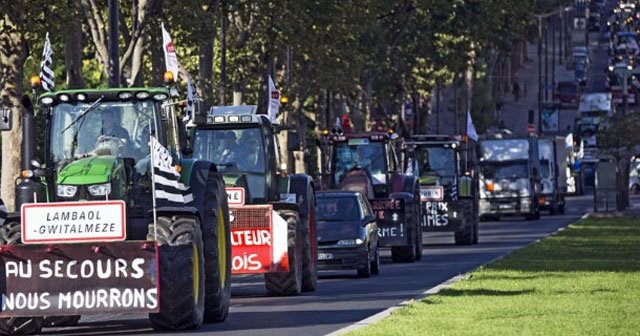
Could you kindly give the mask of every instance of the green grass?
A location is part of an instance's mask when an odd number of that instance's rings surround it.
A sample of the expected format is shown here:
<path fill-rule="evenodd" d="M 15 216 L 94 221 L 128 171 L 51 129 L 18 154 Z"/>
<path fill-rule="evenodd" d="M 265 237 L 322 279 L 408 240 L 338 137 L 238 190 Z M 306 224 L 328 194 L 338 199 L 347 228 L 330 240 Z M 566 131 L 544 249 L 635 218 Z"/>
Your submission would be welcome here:
<path fill-rule="evenodd" d="M 640 219 L 588 219 L 569 226 L 565 231 L 518 251 L 499 261 L 474 271 L 470 277 L 439 293 L 394 312 L 390 317 L 348 335 L 640 335 Z"/>

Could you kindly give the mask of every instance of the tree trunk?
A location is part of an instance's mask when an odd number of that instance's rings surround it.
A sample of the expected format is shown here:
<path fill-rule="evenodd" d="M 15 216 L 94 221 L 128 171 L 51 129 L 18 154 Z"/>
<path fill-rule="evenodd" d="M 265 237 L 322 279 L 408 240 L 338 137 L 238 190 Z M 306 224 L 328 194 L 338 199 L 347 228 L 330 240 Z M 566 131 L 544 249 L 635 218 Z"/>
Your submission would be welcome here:
<path fill-rule="evenodd" d="M 213 83 L 213 37 L 207 42 L 202 44 L 199 48 L 199 59 L 198 76 L 199 76 L 197 84 L 198 92 L 198 96 L 202 99 L 207 102 L 207 105 L 212 105 L 214 99 L 213 90 L 214 92 Z"/>
<path fill-rule="evenodd" d="M 71 20 L 65 35 L 64 44 L 65 42 L 65 58 L 66 80 L 68 88 L 71 89 L 83 88 L 85 83 L 82 71 L 82 23 L 78 20 Z M 69 4 L 69 9 L 71 13 L 80 14 L 79 5 L 79 1 L 71 1 Z"/>
<path fill-rule="evenodd" d="M 3 107 L 11 108 L 11 116 L 12 130 L 2 134 L 2 168 L 0 180 L 0 196 L 6 205 L 8 211 L 15 211 L 15 179 L 19 176 L 21 161 L 22 127 L 22 111 L 21 98 L 23 94 L 22 84 L 24 63 L 28 54 L 26 41 L 23 33 L 25 29 L 23 25 L 26 9 L 21 6 L 21 2 L 17 2 L 11 6 L 8 6 L 0 20 L 0 67 L 3 71 L 2 75 L 0 101 Z"/>

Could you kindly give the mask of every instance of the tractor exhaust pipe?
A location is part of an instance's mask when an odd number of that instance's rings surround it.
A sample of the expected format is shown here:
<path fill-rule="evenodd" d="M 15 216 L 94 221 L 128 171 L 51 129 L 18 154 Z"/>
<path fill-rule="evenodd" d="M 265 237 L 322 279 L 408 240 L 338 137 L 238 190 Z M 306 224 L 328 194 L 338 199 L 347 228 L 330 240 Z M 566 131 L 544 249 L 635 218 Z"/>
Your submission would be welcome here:
<path fill-rule="evenodd" d="M 15 207 L 15 211 L 20 211 L 21 205 L 27 203 L 42 202 L 46 201 L 45 197 L 45 189 L 43 184 L 38 181 L 39 177 L 34 176 L 34 168 L 31 162 L 35 157 L 35 119 L 33 109 L 33 105 L 30 99 L 27 95 L 23 95 L 21 102 L 24 107 L 22 118 L 23 128 L 23 133 L 21 173 L 19 179 L 20 183 L 16 186 Z"/>

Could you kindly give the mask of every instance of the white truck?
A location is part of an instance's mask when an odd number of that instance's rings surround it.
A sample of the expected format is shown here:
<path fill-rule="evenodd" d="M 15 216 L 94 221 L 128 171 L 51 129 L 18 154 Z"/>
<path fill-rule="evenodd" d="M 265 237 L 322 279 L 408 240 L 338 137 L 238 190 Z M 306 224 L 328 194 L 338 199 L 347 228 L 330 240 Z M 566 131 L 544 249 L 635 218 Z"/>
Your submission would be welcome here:
<path fill-rule="evenodd" d="M 538 139 L 538 150 L 540 169 L 541 189 L 538 198 L 538 202 L 541 210 L 548 210 L 551 215 L 564 214 L 565 208 L 565 196 L 567 192 L 567 184 L 566 163 L 567 155 L 564 137 L 550 137 Z"/>

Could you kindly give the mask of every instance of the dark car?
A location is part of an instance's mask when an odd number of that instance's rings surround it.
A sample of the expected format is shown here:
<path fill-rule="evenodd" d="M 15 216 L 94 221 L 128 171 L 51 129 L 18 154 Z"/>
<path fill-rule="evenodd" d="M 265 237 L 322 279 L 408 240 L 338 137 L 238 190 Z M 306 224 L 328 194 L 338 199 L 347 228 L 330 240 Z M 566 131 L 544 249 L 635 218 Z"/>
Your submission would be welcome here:
<path fill-rule="evenodd" d="M 358 277 L 368 277 L 372 274 L 378 274 L 380 270 L 380 259 L 378 249 L 378 229 L 373 211 L 369 203 L 359 192 L 347 191 L 325 191 L 316 193 L 316 210 L 318 249 L 318 265 L 321 270 L 357 270 Z"/>
<path fill-rule="evenodd" d="M 557 85 L 555 94 L 556 98 L 564 108 L 566 106 L 574 107 L 578 105 L 580 95 L 581 91 L 580 86 L 577 82 L 573 81 L 560 81 Z"/>

